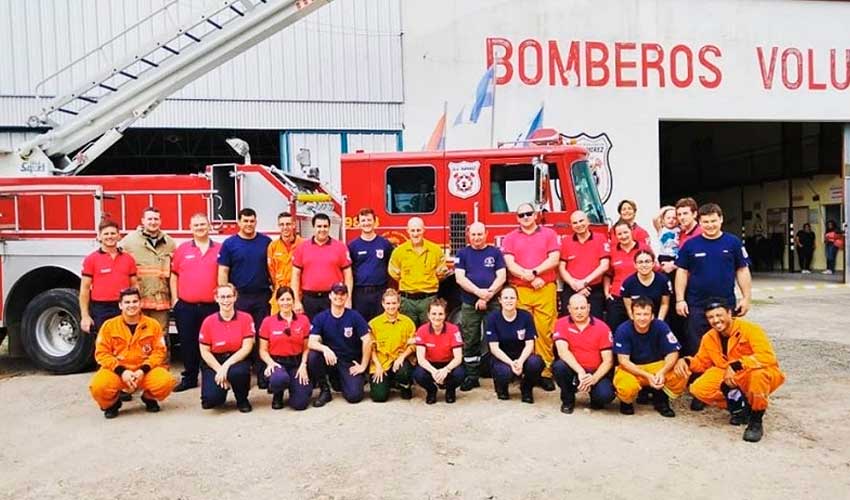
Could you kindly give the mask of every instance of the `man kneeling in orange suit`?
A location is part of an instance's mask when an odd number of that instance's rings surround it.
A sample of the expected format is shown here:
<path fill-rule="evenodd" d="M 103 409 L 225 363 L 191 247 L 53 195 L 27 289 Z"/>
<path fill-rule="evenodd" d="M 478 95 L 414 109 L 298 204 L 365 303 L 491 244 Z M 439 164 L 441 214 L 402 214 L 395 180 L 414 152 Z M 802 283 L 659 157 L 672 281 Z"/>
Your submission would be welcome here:
<path fill-rule="evenodd" d="M 706 404 L 728 409 L 731 415 L 730 424 L 737 425 L 748 424 L 742 438 L 749 442 L 758 442 L 763 436 L 762 418 L 768 405 L 768 396 L 784 383 L 785 377 L 779 366 L 772 346 L 763 329 L 754 323 L 732 315 L 732 306 L 722 299 L 709 299 L 704 310 L 709 324 L 712 328 L 702 338 L 698 351 L 694 356 L 680 359 L 675 368 L 675 373 L 688 378 L 692 372 L 700 374 L 690 386 L 690 391 L 693 396 Z"/>
<path fill-rule="evenodd" d="M 129 288 L 121 291 L 119 301 L 120 315 L 106 321 L 100 328 L 96 342 L 95 359 L 100 367 L 91 380 L 89 388 L 92 396 L 102 410 L 107 419 L 116 418 L 122 403 L 118 395 L 122 390 L 130 394 L 139 389 L 143 390 L 141 398 L 148 412 L 158 412 L 160 408 L 158 402 L 163 400 L 169 395 L 177 382 L 167 369 L 167 349 L 161 326 L 156 320 L 141 314 L 141 301 L 139 289 Z"/>

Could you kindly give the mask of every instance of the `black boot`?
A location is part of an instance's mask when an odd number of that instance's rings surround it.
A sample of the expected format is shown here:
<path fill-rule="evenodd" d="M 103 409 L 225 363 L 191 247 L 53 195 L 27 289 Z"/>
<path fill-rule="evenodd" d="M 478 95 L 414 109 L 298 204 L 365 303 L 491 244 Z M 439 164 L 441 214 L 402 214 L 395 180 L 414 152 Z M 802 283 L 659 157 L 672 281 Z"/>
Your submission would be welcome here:
<path fill-rule="evenodd" d="M 271 407 L 275 410 L 283 409 L 284 405 L 284 395 L 282 390 L 281 392 L 277 392 L 273 394 L 272 403 Z"/>
<path fill-rule="evenodd" d="M 426 404 L 431 405 L 435 404 L 437 400 L 437 394 L 436 390 L 431 391 L 430 389 L 426 394 L 426 398 L 425 400 Z"/>
<path fill-rule="evenodd" d="M 534 404 L 533 391 L 533 387 L 524 383 L 521 386 L 521 400 L 523 403 Z"/>
<path fill-rule="evenodd" d="M 160 407 L 158 403 L 155 399 L 151 399 L 147 398 L 142 394 L 141 399 L 145 406 L 146 411 L 151 413 L 155 413 L 160 411 Z"/>
<path fill-rule="evenodd" d="M 743 436 L 743 440 L 750 442 L 756 442 L 760 441 L 763 435 L 763 424 L 762 422 L 764 411 L 751 411 L 749 418 L 749 422 Z"/>
<path fill-rule="evenodd" d="M 572 414 L 574 410 L 575 406 L 575 399 L 574 394 L 573 396 L 564 400 L 562 397 L 562 404 L 560 408 L 560 411 L 565 414 Z"/>
<path fill-rule="evenodd" d="M 104 410 L 104 417 L 107 419 L 112 419 L 117 417 L 122 404 L 120 397 L 113 405 L 108 408 Z"/>
<path fill-rule="evenodd" d="M 463 392 L 467 392 L 475 388 L 480 387 L 479 381 L 477 377 L 473 377 L 467 376 L 463 381 L 459 389 Z"/>
<path fill-rule="evenodd" d="M 329 384 L 326 380 L 321 383 L 320 388 L 320 392 L 316 400 L 314 400 L 312 405 L 317 408 L 321 407 L 325 405 L 332 400 L 331 388 Z"/>
<path fill-rule="evenodd" d="M 500 400 L 509 400 L 508 385 L 494 384 L 497 397 Z"/>
<path fill-rule="evenodd" d="M 640 405 L 647 405 L 652 403 L 651 396 L 651 391 L 649 387 L 644 387 L 639 390 L 636 403 Z"/>
<path fill-rule="evenodd" d="M 633 415 L 635 412 L 634 405 L 635 404 L 631 403 L 620 402 L 620 405 L 619 410 L 621 414 L 626 415 Z"/>
<path fill-rule="evenodd" d="M 455 403 L 456 399 L 456 391 L 455 387 L 445 388 L 445 402 L 449 404 Z"/>
<path fill-rule="evenodd" d="M 670 418 L 675 417 L 675 412 L 671 407 L 669 402 L 669 398 L 666 393 L 663 392 L 663 390 L 656 390 L 653 396 L 653 405 L 657 412 L 662 416 Z"/>

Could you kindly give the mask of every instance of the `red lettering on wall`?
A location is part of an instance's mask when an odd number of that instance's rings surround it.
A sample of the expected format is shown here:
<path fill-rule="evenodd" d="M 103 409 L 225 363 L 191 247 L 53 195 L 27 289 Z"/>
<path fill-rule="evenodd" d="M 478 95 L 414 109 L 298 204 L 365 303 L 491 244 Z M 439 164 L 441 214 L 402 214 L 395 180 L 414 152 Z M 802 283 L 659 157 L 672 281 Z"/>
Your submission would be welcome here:
<path fill-rule="evenodd" d="M 576 80 L 576 86 L 581 86 L 579 45 L 579 41 L 572 41 L 569 47 L 569 51 L 566 59 L 566 63 L 564 63 L 556 40 L 548 40 L 549 64 L 549 85 L 552 86 L 556 85 L 555 77 L 560 76 L 560 85 L 569 86 L 569 79 L 567 73 L 571 71 L 575 74 Z"/>
<path fill-rule="evenodd" d="M 826 90 L 826 83 L 817 83 L 815 80 L 815 71 L 814 50 L 809 48 L 807 52 L 808 58 L 808 88 L 811 90 Z"/>
<path fill-rule="evenodd" d="M 615 85 L 618 87 L 637 87 L 637 81 L 633 79 L 625 79 L 623 76 L 623 71 L 627 69 L 634 69 L 637 67 L 637 63 L 633 60 L 625 61 L 623 59 L 623 52 L 637 49 L 635 43 L 625 43 L 617 42 L 614 51 Z"/>
<path fill-rule="evenodd" d="M 542 48 L 539 42 L 533 39 L 527 39 L 520 43 L 518 50 L 519 77 L 527 85 L 537 85 L 542 79 L 543 73 L 542 52 Z M 529 48 L 533 51 L 533 63 L 534 74 L 529 76 L 527 72 L 530 65 L 527 63 L 526 54 Z"/>
<path fill-rule="evenodd" d="M 830 49 L 830 73 L 832 86 L 838 90 L 846 90 L 850 85 L 850 49 L 845 49 L 844 65 L 844 80 L 839 82 L 837 78 L 839 65 L 836 59 L 836 49 Z"/>
<path fill-rule="evenodd" d="M 795 48 L 787 48 L 782 53 L 781 61 L 782 69 L 782 80 L 785 87 L 790 90 L 796 90 L 802 85 L 803 77 L 803 58 L 801 52 Z M 796 67 L 795 80 L 791 80 L 789 76 L 792 62 L 788 62 L 792 57 L 796 59 Z"/>
<path fill-rule="evenodd" d="M 496 85 L 503 85 L 509 82 L 513 76 L 513 68 L 511 63 L 511 59 L 513 51 L 513 47 L 510 41 L 501 37 L 488 37 L 486 40 L 487 56 L 486 63 L 486 69 L 495 63 L 497 65 L 495 73 L 496 77 Z M 497 47 L 502 48 L 502 53 L 498 55 L 498 60 L 494 61 L 496 57 L 494 54 Z M 504 67 L 504 74 L 499 76 L 498 66 Z"/>
<path fill-rule="evenodd" d="M 699 80 L 703 87 L 710 89 L 716 88 L 721 84 L 722 78 L 722 73 L 717 65 L 708 60 L 707 56 L 712 55 L 718 59 L 722 56 L 722 54 L 719 48 L 713 45 L 708 45 L 701 48 L 698 54 L 698 58 L 703 67 L 713 75 L 713 78 L 709 78 L 705 76 L 700 76 Z"/>
<path fill-rule="evenodd" d="M 673 47 L 670 52 L 670 78 L 672 83 L 677 87 L 682 88 L 689 87 L 693 81 L 693 55 L 689 47 L 680 44 Z M 679 78 L 680 54 L 684 56 L 685 62 L 685 78 Z"/>
<path fill-rule="evenodd" d="M 599 87 L 604 86 L 608 83 L 610 76 L 610 71 L 607 65 L 609 54 L 607 46 L 603 43 L 599 42 L 585 42 L 585 61 L 586 65 L 585 78 L 586 85 L 589 87 Z M 594 72 L 595 68 L 601 70 L 602 76 L 598 78 L 594 78 Z M 594 58 L 594 52 L 599 54 L 598 58 Z"/>
<path fill-rule="evenodd" d="M 765 66 L 764 51 L 763 47 L 758 46 L 756 50 L 760 68 L 764 89 L 771 90 L 772 88 L 775 71 L 776 58 L 778 50 L 778 47 L 771 47 L 770 52 L 770 61 L 767 69 Z"/>
<path fill-rule="evenodd" d="M 665 87 L 665 74 L 662 66 L 664 59 L 664 50 L 658 43 L 643 43 L 641 47 L 642 75 L 642 87 L 648 87 L 648 74 L 650 69 L 656 70 L 658 75 L 658 85 L 661 89 Z M 655 53 L 654 58 L 650 59 L 650 52 Z"/>

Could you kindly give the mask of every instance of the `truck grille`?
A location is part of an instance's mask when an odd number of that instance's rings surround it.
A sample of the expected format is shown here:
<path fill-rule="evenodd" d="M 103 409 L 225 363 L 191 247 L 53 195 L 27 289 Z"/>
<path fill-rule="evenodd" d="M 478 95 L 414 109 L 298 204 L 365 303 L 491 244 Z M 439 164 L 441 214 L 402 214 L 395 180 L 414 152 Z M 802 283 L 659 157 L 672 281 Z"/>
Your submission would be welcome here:
<path fill-rule="evenodd" d="M 458 250 L 466 246 L 466 237 L 465 233 L 467 225 L 467 214 L 464 212 L 451 212 L 449 216 L 450 243 L 451 255 L 456 255 Z"/>

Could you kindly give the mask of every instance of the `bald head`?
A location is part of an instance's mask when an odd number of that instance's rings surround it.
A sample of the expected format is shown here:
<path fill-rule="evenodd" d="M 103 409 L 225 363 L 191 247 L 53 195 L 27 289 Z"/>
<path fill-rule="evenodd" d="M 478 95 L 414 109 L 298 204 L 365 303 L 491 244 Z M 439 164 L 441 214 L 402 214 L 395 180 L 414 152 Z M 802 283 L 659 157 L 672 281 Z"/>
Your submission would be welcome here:
<path fill-rule="evenodd" d="M 424 222 L 421 218 L 417 217 L 413 217 L 408 220 L 407 227 L 407 232 L 411 243 L 415 246 L 421 245 L 424 239 Z"/>
<path fill-rule="evenodd" d="M 480 222 L 475 222 L 469 226 L 468 231 L 469 242 L 472 247 L 476 249 L 480 249 L 486 246 L 486 228 L 484 224 Z"/>
<path fill-rule="evenodd" d="M 575 233 L 580 236 L 583 236 L 587 234 L 589 225 L 587 215 L 584 211 L 578 210 L 572 213 L 570 217 L 571 226 L 574 232 Z"/>
<path fill-rule="evenodd" d="M 571 296 L 568 303 L 568 308 L 569 314 L 575 323 L 583 323 L 587 321 L 589 317 L 589 303 L 586 297 L 580 293 L 576 293 Z"/>

